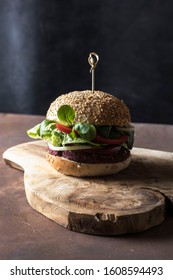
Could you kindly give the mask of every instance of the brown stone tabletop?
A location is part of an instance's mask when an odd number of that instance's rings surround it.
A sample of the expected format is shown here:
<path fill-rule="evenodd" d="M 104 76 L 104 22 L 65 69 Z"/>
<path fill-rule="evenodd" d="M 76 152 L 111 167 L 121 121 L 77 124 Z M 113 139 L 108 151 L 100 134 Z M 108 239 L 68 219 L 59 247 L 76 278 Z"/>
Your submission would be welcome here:
<path fill-rule="evenodd" d="M 141 233 L 135 234 L 111 237 L 83 234 L 67 230 L 34 210 L 31 208 L 26 199 L 24 188 L 23 175 L 22 171 L 7 166 L 1 155 L 0 165 L 0 247 L 0 259 L 60 259 L 66 259 L 70 260 L 74 259 L 120 259 L 173 259 L 173 252 L 172 248 L 173 240 L 173 214 L 168 216 L 164 222 L 160 225 Z M 0 150 L 1 154 L 7 149 L 21 143 L 32 141 L 26 134 L 26 130 L 30 128 L 45 118 L 42 116 L 7 114 L 0 113 L 0 120 L 1 133 L 0 138 Z M 173 125 L 135 123 L 135 147 L 138 147 L 173 152 Z"/>

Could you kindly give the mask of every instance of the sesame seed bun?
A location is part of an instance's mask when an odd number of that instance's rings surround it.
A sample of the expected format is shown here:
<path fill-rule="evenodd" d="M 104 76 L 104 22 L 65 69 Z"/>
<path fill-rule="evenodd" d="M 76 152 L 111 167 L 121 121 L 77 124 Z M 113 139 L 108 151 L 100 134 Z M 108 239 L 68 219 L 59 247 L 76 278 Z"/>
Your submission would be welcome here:
<path fill-rule="evenodd" d="M 115 174 L 123 170 L 128 167 L 131 161 L 131 155 L 126 159 L 120 162 L 112 163 L 99 163 L 95 164 L 89 163 L 78 163 L 65 158 L 52 155 L 48 153 L 47 152 L 46 158 L 52 167 L 59 172 L 64 174 L 67 175 L 78 177 L 85 177 L 104 176 L 114 174 Z"/>
<path fill-rule="evenodd" d="M 49 109 L 47 113 L 47 119 L 52 120 L 57 120 L 57 111 L 60 106 L 65 105 L 70 105 L 74 109 L 75 113 L 75 118 L 74 123 L 78 121 L 83 122 L 87 122 L 91 124 L 98 125 L 110 125 L 123 126 L 128 124 L 131 122 L 131 118 L 129 110 L 125 103 L 121 100 L 117 98 L 110 94 L 106 93 L 102 91 L 94 91 L 94 93 L 90 90 L 85 90 L 83 91 L 74 91 L 60 96 L 51 104 Z"/>

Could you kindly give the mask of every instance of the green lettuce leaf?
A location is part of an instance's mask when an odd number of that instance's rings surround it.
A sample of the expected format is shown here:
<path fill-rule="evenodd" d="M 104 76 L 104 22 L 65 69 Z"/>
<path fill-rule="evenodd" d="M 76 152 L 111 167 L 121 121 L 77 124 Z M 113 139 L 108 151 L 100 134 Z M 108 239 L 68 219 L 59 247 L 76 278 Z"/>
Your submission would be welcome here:
<path fill-rule="evenodd" d="M 32 138 L 36 139 L 40 138 L 40 124 L 37 124 L 37 125 L 27 131 L 28 136 Z"/>
<path fill-rule="evenodd" d="M 51 138 L 55 136 L 57 132 L 56 125 L 55 121 L 50 120 L 46 119 L 41 122 L 41 123 L 36 125 L 36 126 L 32 128 L 27 131 L 28 136 L 35 139 L 52 139 L 54 138 Z"/>
<path fill-rule="evenodd" d="M 58 109 L 57 114 L 58 118 L 61 123 L 68 126 L 71 125 L 72 125 L 73 122 L 75 118 L 75 112 L 71 106 L 67 105 L 63 105 Z"/>
<path fill-rule="evenodd" d="M 42 139 L 46 139 L 47 137 L 51 137 L 52 132 L 55 128 L 56 130 L 56 125 L 55 121 L 50 120 L 46 119 L 40 124 L 40 136 Z"/>
<path fill-rule="evenodd" d="M 93 140 L 96 136 L 96 130 L 95 126 L 88 123 L 77 122 L 74 126 L 73 129 L 78 133 L 81 138 L 88 141 Z"/>
<path fill-rule="evenodd" d="M 76 136 L 75 132 L 73 131 L 69 134 L 64 134 L 63 140 L 62 143 L 63 146 L 70 145 L 81 145 L 88 144 L 94 146 L 104 146 L 103 144 L 95 143 L 89 140 Z"/>
<path fill-rule="evenodd" d="M 134 131 L 130 131 L 132 132 L 129 132 L 128 136 L 127 147 L 128 149 L 132 149 L 133 148 L 134 140 Z"/>
<path fill-rule="evenodd" d="M 123 134 L 121 133 L 117 130 L 116 131 L 116 127 L 115 126 L 99 125 L 101 126 L 96 126 L 96 131 L 97 129 L 98 134 L 106 138 L 118 138 Z"/>

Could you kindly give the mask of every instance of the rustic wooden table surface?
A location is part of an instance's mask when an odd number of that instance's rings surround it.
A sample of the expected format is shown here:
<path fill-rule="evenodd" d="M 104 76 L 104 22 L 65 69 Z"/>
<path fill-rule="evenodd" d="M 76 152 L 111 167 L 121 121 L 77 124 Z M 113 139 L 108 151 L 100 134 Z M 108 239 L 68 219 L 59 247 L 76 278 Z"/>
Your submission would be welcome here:
<path fill-rule="evenodd" d="M 7 166 L 1 155 L 0 165 L 0 259 L 70 259 L 128 259 L 173 259 L 173 252 L 172 248 L 173 240 L 173 214 L 168 216 L 164 222 L 158 226 L 141 233 L 136 234 L 113 237 L 98 236 L 78 233 L 70 231 L 60 226 L 37 212 L 30 207 L 26 199 L 23 180 L 23 172 Z M 43 116 L 20 115 L 14 114 L 5 114 L 1 113 L 0 116 L 1 133 L 0 138 L 0 150 L 1 154 L 7 149 L 15 145 L 33 140 L 26 135 L 26 130 L 43 120 Z M 173 125 L 145 124 L 135 124 L 135 129 L 136 133 L 135 140 L 135 147 L 141 147 L 151 149 L 173 152 Z"/>

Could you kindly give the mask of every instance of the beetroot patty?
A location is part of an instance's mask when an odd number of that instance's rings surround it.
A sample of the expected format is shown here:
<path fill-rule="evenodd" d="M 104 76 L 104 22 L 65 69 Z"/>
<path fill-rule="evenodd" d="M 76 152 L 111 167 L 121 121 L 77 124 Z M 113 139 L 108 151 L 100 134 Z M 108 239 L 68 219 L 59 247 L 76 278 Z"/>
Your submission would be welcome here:
<path fill-rule="evenodd" d="M 107 154 L 104 150 L 103 154 L 100 149 L 99 152 L 100 153 L 89 150 L 75 150 L 69 151 L 71 150 L 65 151 L 56 151 L 49 149 L 48 152 L 53 155 L 56 156 L 63 157 L 76 162 L 83 163 L 115 163 L 120 162 L 125 160 L 129 157 L 130 153 L 130 152 L 127 148 L 123 147 L 122 146 L 120 150 L 115 150 L 112 152 L 109 151 Z"/>

